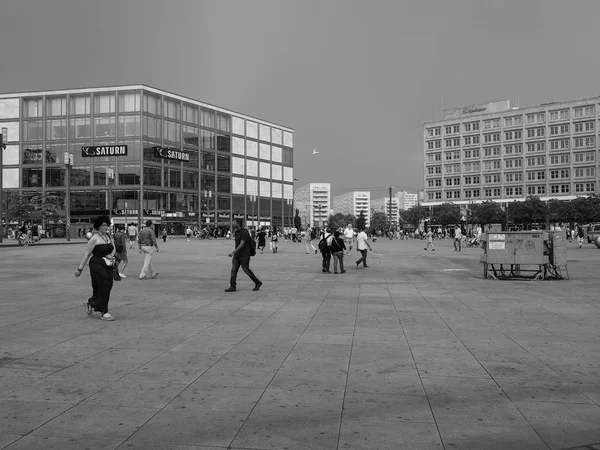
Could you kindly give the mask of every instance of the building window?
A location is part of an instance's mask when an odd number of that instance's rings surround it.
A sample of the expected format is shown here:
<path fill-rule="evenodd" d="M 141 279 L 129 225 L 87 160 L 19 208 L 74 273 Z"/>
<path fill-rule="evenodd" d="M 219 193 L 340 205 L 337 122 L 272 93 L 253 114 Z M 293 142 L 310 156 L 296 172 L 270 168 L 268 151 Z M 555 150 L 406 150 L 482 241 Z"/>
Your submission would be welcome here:
<path fill-rule="evenodd" d="M 134 115 L 132 116 L 119 116 L 118 130 L 118 134 L 120 137 L 133 136 L 139 136 L 141 131 L 140 128 L 140 119 L 139 115 Z"/>
<path fill-rule="evenodd" d="M 139 112 L 141 109 L 141 97 L 139 92 L 119 92 L 119 100 L 118 102 L 119 112 Z"/>
<path fill-rule="evenodd" d="M 83 96 L 70 96 L 69 107 L 69 115 L 89 115 L 91 112 L 91 99 L 89 95 Z"/>
<path fill-rule="evenodd" d="M 55 97 L 53 98 L 46 98 L 46 112 L 47 116 L 67 116 L 67 101 L 66 97 Z"/>
<path fill-rule="evenodd" d="M 23 98 L 23 107 L 22 114 L 24 118 L 34 118 L 43 116 L 43 102 L 42 98 Z"/>
<path fill-rule="evenodd" d="M 144 92 L 143 101 L 143 111 L 147 113 L 161 116 L 162 112 L 160 97 L 155 96 Z"/>
<path fill-rule="evenodd" d="M 94 114 L 102 114 L 115 113 L 116 109 L 116 103 L 114 94 L 94 94 Z"/>
<path fill-rule="evenodd" d="M 116 136 L 115 121 L 115 117 L 95 117 L 94 120 L 95 131 L 94 134 L 96 138 L 112 137 Z"/>
<path fill-rule="evenodd" d="M 55 119 L 53 120 L 47 120 L 46 123 L 47 126 L 46 131 L 46 140 L 60 140 L 67 139 L 67 127 L 66 123 L 67 123 L 66 119 Z"/>
<path fill-rule="evenodd" d="M 166 97 L 164 99 L 164 117 L 175 120 L 175 121 L 179 121 L 181 116 L 180 111 L 180 101 Z"/>

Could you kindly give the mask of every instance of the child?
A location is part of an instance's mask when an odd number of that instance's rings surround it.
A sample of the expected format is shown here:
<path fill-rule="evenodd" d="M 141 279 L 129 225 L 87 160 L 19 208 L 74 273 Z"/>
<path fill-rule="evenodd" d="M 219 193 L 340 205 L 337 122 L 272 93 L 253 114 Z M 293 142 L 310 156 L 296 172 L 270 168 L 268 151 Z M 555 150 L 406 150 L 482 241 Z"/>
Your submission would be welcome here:
<path fill-rule="evenodd" d="M 271 233 L 271 245 L 273 253 L 277 253 L 278 233 L 276 230 L 277 229 L 273 229 Z"/>

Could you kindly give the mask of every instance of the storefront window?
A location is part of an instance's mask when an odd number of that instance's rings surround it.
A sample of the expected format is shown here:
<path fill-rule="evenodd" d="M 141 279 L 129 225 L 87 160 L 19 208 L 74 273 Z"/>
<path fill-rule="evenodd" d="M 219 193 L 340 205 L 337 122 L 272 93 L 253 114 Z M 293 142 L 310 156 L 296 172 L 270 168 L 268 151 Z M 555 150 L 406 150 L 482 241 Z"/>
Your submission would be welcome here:
<path fill-rule="evenodd" d="M 58 167 L 54 167 L 52 168 L 46 168 L 46 187 L 61 187 L 66 185 L 65 180 L 66 169 Z"/>
<path fill-rule="evenodd" d="M 95 129 L 95 137 L 98 138 L 112 137 L 116 136 L 115 119 L 114 117 L 94 117 Z"/>
<path fill-rule="evenodd" d="M 222 155 L 218 155 L 217 162 L 217 171 L 222 172 L 230 172 L 231 170 L 231 161 L 230 156 Z"/>
<path fill-rule="evenodd" d="M 201 190 L 204 192 L 209 193 L 207 192 L 212 192 L 212 196 L 214 196 L 215 192 L 215 179 L 214 175 L 206 174 L 202 174 L 201 181 Z"/>
<path fill-rule="evenodd" d="M 214 171 L 215 169 L 215 155 L 214 153 L 202 151 L 201 154 L 201 169 L 205 170 Z"/>
<path fill-rule="evenodd" d="M 70 171 L 70 180 L 71 186 L 91 186 L 91 166 L 73 166 Z"/>
<path fill-rule="evenodd" d="M 127 165 L 119 164 L 118 171 L 118 175 L 119 185 L 140 185 L 140 169 L 139 165 Z"/>
<path fill-rule="evenodd" d="M 130 116 L 119 116 L 118 131 L 118 137 L 136 136 L 140 136 L 141 132 L 140 121 L 139 115 L 134 115 Z"/>
<path fill-rule="evenodd" d="M 217 135 L 217 149 L 220 151 L 231 152 L 231 137 L 227 135 Z"/>
<path fill-rule="evenodd" d="M 23 168 L 22 171 L 22 183 L 23 187 L 42 187 L 42 168 Z"/>
<path fill-rule="evenodd" d="M 186 189 L 197 189 L 198 187 L 198 172 L 184 170 L 183 173 L 183 188 Z"/>
<path fill-rule="evenodd" d="M 66 119 L 55 119 L 53 120 L 47 120 L 46 122 L 47 126 L 46 131 L 46 140 L 60 140 L 67 139 L 67 130 Z"/>
<path fill-rule="evenodd" d="M 164 169 L 164 173 L 165 187 L 176 188 L 181 188 L 181 174 L 180 170 L 176 169 L 172 169 L 165 167 Z"/>
<path fill-rule="evenodd" d="M 75 119 L 70 119 L 69 124 L 69 134 L 71 139 L 91 138 L 91 118 L 77 118 Z"/>
<path fill-rule="evenodd" d="M 144 165 L 144 185 L 158 186 L 162 186 L 161 179 L 161 168 L 159 167 L 150 166 Z"/>
<path fill-rule="evenodd" d="M 231 191 L 231 178 L 228 176 L 217 175 L 217 191 L 220 193 L 230 193 Z"/>

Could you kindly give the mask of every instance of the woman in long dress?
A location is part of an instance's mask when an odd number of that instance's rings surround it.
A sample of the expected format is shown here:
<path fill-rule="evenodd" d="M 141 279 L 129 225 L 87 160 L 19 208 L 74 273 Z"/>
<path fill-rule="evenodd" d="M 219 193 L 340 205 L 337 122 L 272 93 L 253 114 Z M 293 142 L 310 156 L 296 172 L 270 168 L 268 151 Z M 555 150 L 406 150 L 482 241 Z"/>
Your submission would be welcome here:
<path fill-rule="evenodd" d="M 89 261 L 89 267 L 93 292 L 92 298 L 84 302 L 88 315 L 92 315 L 95 312 L 100 312 L 101 320 L 114 321 L 115 317 L 108 313 L 108 305 L 113 284 L 113 272 L 115 252 L 115 246 L 112 238 L 108 232 L 110 224 L 110 218 L 107 216 L 100 216 L 94 220 L 94 227 L 97 231 L 89 240 L 86 246 L 84 254 L 75 274 L 76 278 L 80 276 L 86 263 Z"/>

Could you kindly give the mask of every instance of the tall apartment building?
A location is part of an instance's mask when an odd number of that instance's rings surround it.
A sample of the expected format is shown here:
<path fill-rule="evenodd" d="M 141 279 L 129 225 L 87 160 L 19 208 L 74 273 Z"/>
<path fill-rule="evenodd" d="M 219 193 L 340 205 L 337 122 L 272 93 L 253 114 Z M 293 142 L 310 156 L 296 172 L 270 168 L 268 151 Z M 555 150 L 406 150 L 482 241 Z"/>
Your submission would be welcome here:
<path fill-rule="evenodd" d="M 382 197 L 375 199 L 371 200 L 371 205 L 372 211 L 385 213 L 386 217 L 390 215 L 390 197 Z M 397 224 L 399 219 L 399 199 L 396 197 L 392 197 L 391 202 L 391 209 L 392 223 Z"/>
<path fill-rule="evenodd" d="M 188 225 L 230 228 L 234 219 L 243 218 L 249 223 L 282 226 L 292 224 L 293 174 L 293 129 L 145 85 L 121 86 L 0 94 L 0 128 L 4 130 L 3 187 L 7 192 L 31 196 L 50 195 L 59 197 L 64 205 L 69 197 L 71 234 L 77 235 L 77 223 L 87 223 L 100 214 L 109 214 L 115 223 L 152 219 L 157 225 L 184 229 Z M 71 154 L 67 170 L 64 153 Z"/>
<path fill-rule="evenodd" d="M 417 205 L 418 201 L 418 194 L 410 193 L 403 191 L 395 193 L 395 196 L 397 199 L 400 210 L 406 210 L 411 208 Z"/>
<path fill-rule="evenodd" d="M 600 96 L 590 98 L 522 107 L 511 107 L 508 100 L 444 110 L 442 120 L 424 123 L 424 162 L 425 204 L 433 205 L 451 201 L 460 204 L 490 200 L 501 202 L 508 202 L 535 194 L 545 201 L 552 198 L 569 200 L 579 196 L 598 192 L 598 140 Z"/>
<path fill-rule="evenodd" d="M 371 200 L 369 191 L 352 191 L 333 197 L 333 207 L 334 213 L 349 214 L 359 217 L 361 211 L 363 211 L 366 218 L 366 225 L 369 226 L 370 222 Z"/>
<path fill-rule="evenodd" d="M 303 226 L 323 226 L 327 223 L 331 208 L 330 194 L 331 190 L 330 183 L 310 183 L 295 190 L 294 199 L 295 208 L 299 210 L 299 214 L 302 219 Z"/>

